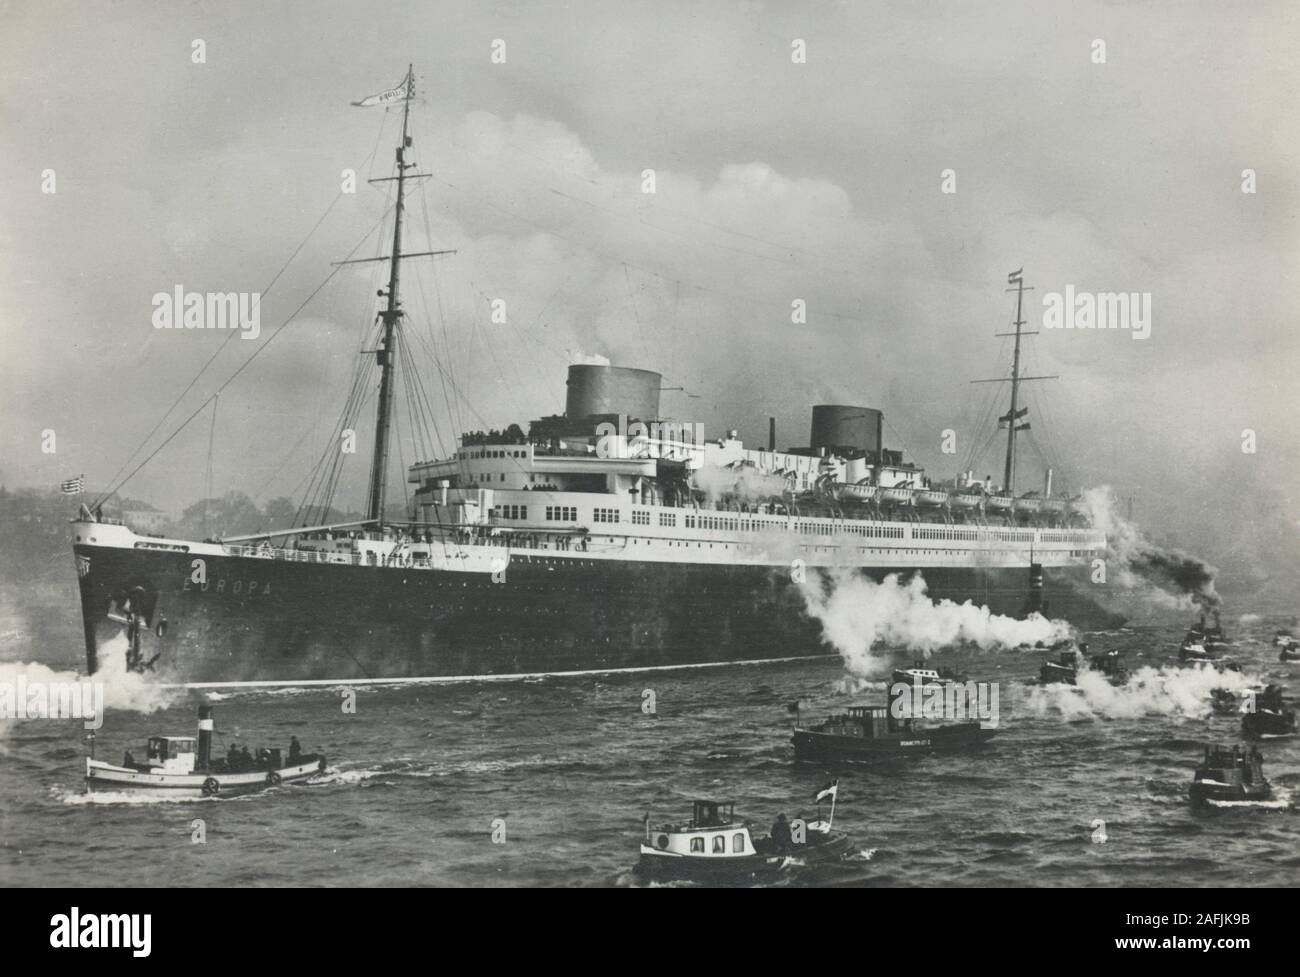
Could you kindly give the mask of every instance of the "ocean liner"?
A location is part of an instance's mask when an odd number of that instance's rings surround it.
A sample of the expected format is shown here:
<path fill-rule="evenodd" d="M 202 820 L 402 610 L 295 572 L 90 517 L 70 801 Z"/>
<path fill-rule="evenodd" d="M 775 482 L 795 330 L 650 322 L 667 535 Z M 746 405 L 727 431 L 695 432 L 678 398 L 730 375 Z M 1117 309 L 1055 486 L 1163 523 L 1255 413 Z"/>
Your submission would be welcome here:
<path fill-rule="evenodd" d="M 817 623 L 804 612 L 803 582 L 825 570 L 853 570 L 874 579 L 922 574 L 933 599 L 970 600 L 1007 616 L 1042 612 L 1084 626 L 1116 623 L 1089 577 L 1090 563 L 1106 546 L 1078 499 L 1052 494 L 1050 470 L 1042 490 L 1016 495 L 1016 437 L 1026 410 L 1018 404 L 1021 375 L 1023 276 L 1009 277 L 1018 300 L 1002 485 L 968 471 L 942 483 L 883 443 L 883 413 L 867 406 L 817 405 L 808 445 L 777 450 L 774 421 L 766 449 L 746 446 L 733 430 L 717 438 L 661 415 L 659 372 L 609 365 L 570 366 L 565 411 L 520 428 L 464 434 L 449 455 L 410 464 L 411 508 L 403 521 L 384 518 L 395 398 L 405 315 L 399 296 L 402 235 L 407 182 L 414 178 L 408 121 L 415 80 L 410 72 L 397 90 L 373 98 L 402 103 L 402 138 L 396 152 L 394 225 L 384 306 L 376 318 L 379 384 L 366 518 L 353 524 L 295 525 L 256 536 L 195 541 L 144 534 L 85 505 L 71 524 L 89 671 L 100 669 L 109 654 L 125 654 L 127 666 L 166 681 L 198 685 L 363 682 L 413 678 L 456 679 L 672 668 L 826 655 Z"/>

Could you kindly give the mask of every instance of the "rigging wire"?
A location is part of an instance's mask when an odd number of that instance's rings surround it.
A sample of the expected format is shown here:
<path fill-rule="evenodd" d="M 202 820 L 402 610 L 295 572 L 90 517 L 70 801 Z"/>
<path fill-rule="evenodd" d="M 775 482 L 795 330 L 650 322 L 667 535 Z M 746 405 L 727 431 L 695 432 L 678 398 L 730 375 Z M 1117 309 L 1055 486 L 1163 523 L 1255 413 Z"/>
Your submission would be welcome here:
<path fill-rule="evenodd" d="M 115 484 L 122 473 L 163 425 L 233 338 L 243 333 L 239 330 L 231 330 L 213 354 L 203 365 L 134 451 L 128 456 L 110 481 L 110 487 L 91 508 L 96 508 L 115 491 L 125 485 L 125 481 Z M 340 190 L 307 234 L 259 294 L 255 308 L 260 309 L 261 299 L 268 294 L 332 211 L 344 194 Z"/>
<path fill-rule="evenodd" d="M 104 498 L 123 487 L 201 413 L 210 401 L 216 397 L 240 376 L 249 365 L 281 336 L 303 310 L 339 271 L 342 265 L 336 265 L 325 278 L 303 301 L 269 336 L 265 342 L 255 348 L 243 363 L 227 379 L 156 448 L 113 488 L 105 494 Z M 372 227 L 348 254 L 349 259 L 370 236 L 376 228 Z"/>

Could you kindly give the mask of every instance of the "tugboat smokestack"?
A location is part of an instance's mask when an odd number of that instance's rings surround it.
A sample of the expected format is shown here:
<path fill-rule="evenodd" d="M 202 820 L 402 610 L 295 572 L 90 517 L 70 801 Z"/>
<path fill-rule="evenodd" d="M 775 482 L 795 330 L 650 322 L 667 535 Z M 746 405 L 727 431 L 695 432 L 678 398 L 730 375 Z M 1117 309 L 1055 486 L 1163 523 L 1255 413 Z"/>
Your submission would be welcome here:
<path fill-rule="evenodd" d="M 197 766 L 201 771 L 209 768 L 213 732 L 214 728 L 213 715 L 213 707 L 209 705 L 201 705 L 199 709 L 198 727 Z"/>

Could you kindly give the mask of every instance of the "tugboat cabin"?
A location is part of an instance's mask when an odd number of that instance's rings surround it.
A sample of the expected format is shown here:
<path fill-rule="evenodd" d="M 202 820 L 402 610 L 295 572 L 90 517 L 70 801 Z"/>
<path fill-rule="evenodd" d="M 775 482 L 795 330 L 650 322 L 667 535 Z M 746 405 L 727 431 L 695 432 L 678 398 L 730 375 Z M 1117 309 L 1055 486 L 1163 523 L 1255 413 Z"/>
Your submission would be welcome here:
<path fill-rule="evenodd" d="M 662 825 L 648 840 L 656 851 L 666 854 L 692 857 L 723 858 L 754 855 L 755 851 L 747 824 L 735 822 L 734 803 L 696 799 L 693 804 L 693 815 L 689 823 Z"/>
<path fill-rule="evenodd" d="M 148 739 L 145 766 L 157 769 L 164 773 L 190 774 L 195 770 L 196 738 L 189 736 L 155 736 Z"/>
<path fill-rule="evenodd" d="M 891 716 L 887 706 L 879 705 L 849 706 L 844 713 L 831 716 L 819 732 L 834 736 L 853 736 L 867 738 L 881 738 L 896 730 L 896 725 Z M 910 719 L 905 722 L 910 727 Z"/>

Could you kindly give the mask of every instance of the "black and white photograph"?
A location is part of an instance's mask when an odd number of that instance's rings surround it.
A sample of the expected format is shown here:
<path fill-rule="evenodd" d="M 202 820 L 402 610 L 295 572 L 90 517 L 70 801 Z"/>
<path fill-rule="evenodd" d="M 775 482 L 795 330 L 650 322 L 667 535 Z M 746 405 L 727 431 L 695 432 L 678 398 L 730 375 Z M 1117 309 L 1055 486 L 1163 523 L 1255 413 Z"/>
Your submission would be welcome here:
<path fill-rule="evenodd" d="M 1251 948 L 1250 914 L 1223 894 L 1300 885 L 1300 417 L 1299 8 L 1283 0 L 1013 0 L 404 2 L 7 0 L 0 56 L 0 888 L 82 890 L 29 943 L 148 956 L 148 929 L 99 916 L 103 890 L 488 888 L 1224 890 L 1212 898 L 1123 899 L 1091 935 L 1116 956 L 1128 945 L 1217 954 Z"/>

